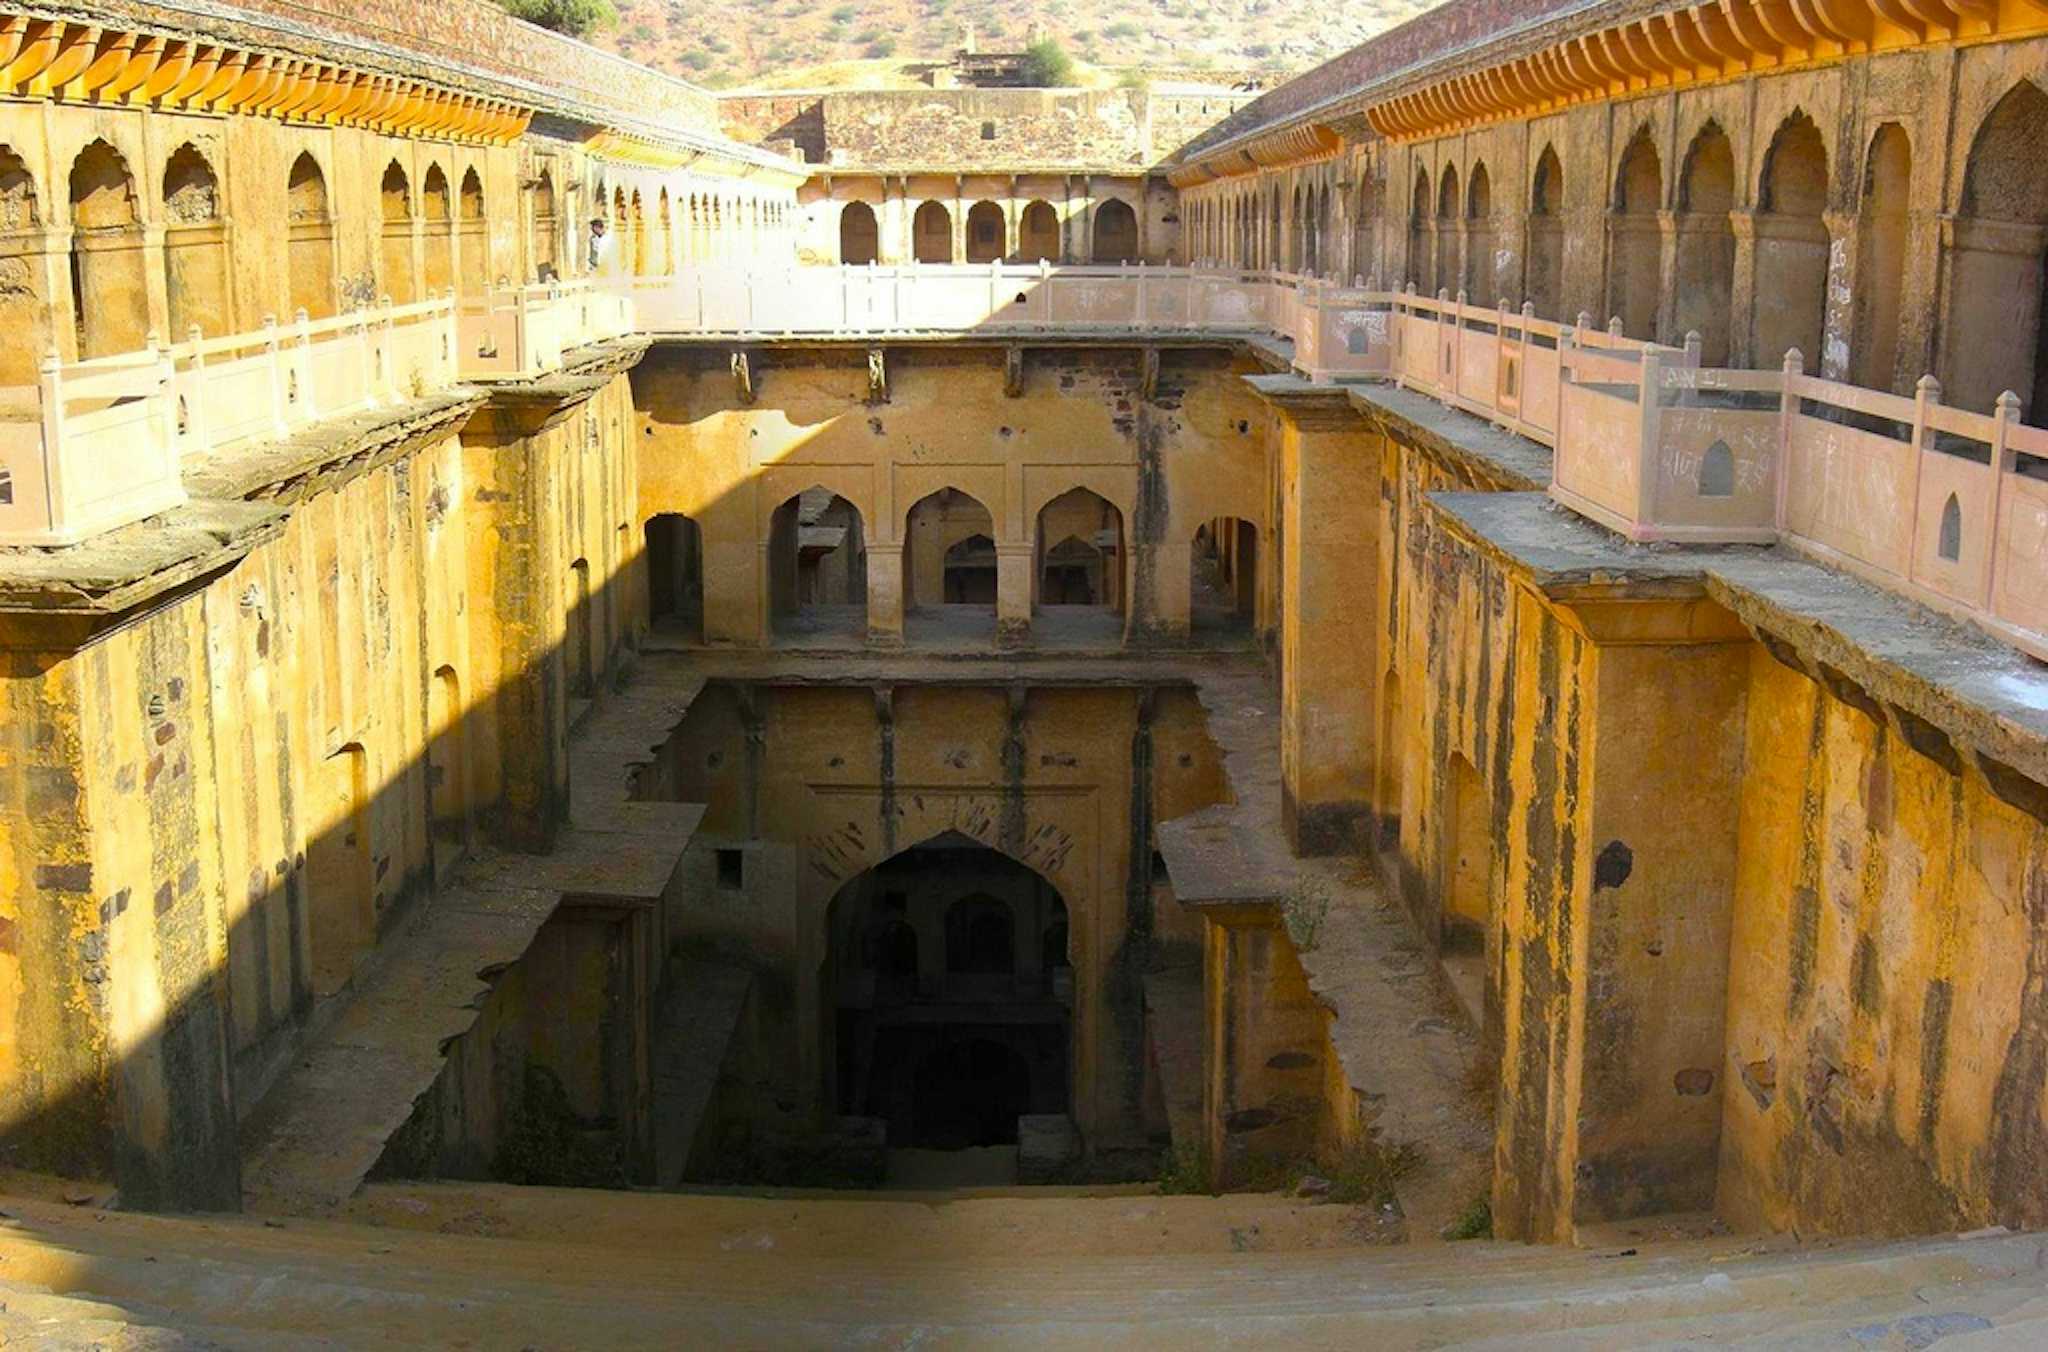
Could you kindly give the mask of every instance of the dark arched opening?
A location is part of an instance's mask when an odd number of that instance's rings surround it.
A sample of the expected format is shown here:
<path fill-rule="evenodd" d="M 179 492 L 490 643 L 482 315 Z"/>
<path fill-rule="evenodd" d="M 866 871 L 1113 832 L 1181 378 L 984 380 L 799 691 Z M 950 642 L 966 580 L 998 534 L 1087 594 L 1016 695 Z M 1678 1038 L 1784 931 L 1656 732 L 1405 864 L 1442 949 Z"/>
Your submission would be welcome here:
<path fill-rule="evenodd" d="M 1101 203 L 1094 212 L 1093 259 L 1096 263 L 1119 263 L 1136 261 L 1139 256 L 1137 218 L 1132 206 L 1118 199 L 1110 199 Z"/>
<path fill-rule="evenodd" d="M 1244 634 L 1253 631 L 1257 616 L 1258 533 L 1253 523 L 1231 516 L 1204 522 L 1197 530 L 1191 549 L 1190 623 L 1195 634 Z"/>
<path fill-rule="evenodd" d="M 1809 374 L 1821 370 L 1830 246 L 1830 237 L 1823 218 L 1829 185 L 1826 146 L 1814 121 L 1802 114 L 1793 114 L 1779 129 L 1766 156 L 1756 221 L 1756 294 L 1760 301 L 1754 308 L 1752 365 L 1767 367 L 1781 363 L 1789 349 L 1799 349 Z"/>
<path fill-rule="evenodd" d="M 867 553 L 861 512 L 850 502 L 822 487 L 813 487 L 784 501 L 773 513 L 769 524 L 768 582 L 771 620 L 777 637 L 784 639 L 861 636 L 866 631 Z"/>
<path fill-rule="evenodd" d="M 966 260 L 970 263 L 986 263 L 1000 261 L 1007 253 L 1007 227 L 1002 208 L 993 201 L 978 201 L 970 208 L 966 220 Z"/>
<path fill-rule="evenodd" d="M 944 205 L 935 201 L 927 201 L 919 206 L 913 218 L 913 257 L 918 263 L 947 264 L 954 261 L 951 214 Z"/>
<path fill-rule="evenodd" d="M 873 209 L 865 202 L 850 202 L 842 209 L 840 220 L 840 262 L 847 265 L 866 265 L 879 261 L 879 237 L 878 224 Z"/>
<path fill-rule="evenodd" d="M 1674 340 L 1696 331 L 1702 338 L 1701 361 L 1709 367 L 1727 366 L 1730 359 L 1735 239 L 1731 215 L 1734 205 L 1735 169 L 1731 143 L 1717 123 L 1710 121 L 1697 133 L 1686 155 L 1679 191 Z M 1639 333 L 1630 322 L 1630 335 L 1648 337 L 1651 333 Z"/>
<path fill-rule="evenodd" d="M 1058 262 L 1061 257 L 1060 225 L 1056 211 L 1047 201 L 1034 200 L 1025 207 L 1020 220 L 1016 258 L 1022 262 Z"/>
<path fill-rule="evenodd" d="M 1545 145 L 1532 180 L 1528 228 L 1526 297 L 1539 317 L 1563 319 L 1563 174 L 1560 160 L 1553 146 Z"/>
<path fill-rule="evenodd" d="M 645 565 L 650 627 L 695 641 L 702 638 L 703 610 L 703 567 L 700 529 L 694 520 L 676 513 L 663 513 L 652 516 L 645 526 Z"/>
<path fill-rule="evenodd" d="M 1638 130 L 1626 148 L 1617 171 L 1615 198 L 1609 224 L 1611 240 L 1608 292 L 1610 314 L 1621 318 L 1626 335 L 1643 340 L 1655 340 L 1662 289 L 1662 249 L 1658 215 L 1662 201 L 1661 161 L 1647 126 Z"/>

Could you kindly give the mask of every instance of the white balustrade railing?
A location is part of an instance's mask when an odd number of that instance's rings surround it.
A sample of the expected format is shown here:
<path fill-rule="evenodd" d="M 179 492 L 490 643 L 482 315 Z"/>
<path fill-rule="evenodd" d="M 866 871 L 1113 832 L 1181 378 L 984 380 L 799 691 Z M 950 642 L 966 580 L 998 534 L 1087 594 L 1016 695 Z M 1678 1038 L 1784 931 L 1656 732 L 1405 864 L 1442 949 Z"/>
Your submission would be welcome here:
<path fill-rule="evenodd" d="M 65 544 L 177 504 L 180 461 L 326 418 L 404 400 L 461 380 L 529 379 L 560 368 L 577 347 L 630 333 L 742 340 L 814 336 L 875 340 L 974 335 L 1216 334 L 1282 344 L 1293 365 L 1313 380 L 1388 378 L 1553 448 L 1553 497 L 1634 540 L 1787 542 L 1978 623 L 2037 656 L 2048 658 L 2048 433 L 2022 424 L 2011 396 L 1991 415 L 1944 407 L 1930 378 L 1910 400 L 1803 375 L 1795 352 L 1779 371 L 1701 369 L 1697 339 L 1677 349 L 1530 313 L 1308 276 L 1215 267 L 988 265 L 691 267 L 671 275 L 536 285 L 371 311 L 75 363 L 46 360 L 38 386 L 0 392 L 0 476 L 0 543 Z"/>

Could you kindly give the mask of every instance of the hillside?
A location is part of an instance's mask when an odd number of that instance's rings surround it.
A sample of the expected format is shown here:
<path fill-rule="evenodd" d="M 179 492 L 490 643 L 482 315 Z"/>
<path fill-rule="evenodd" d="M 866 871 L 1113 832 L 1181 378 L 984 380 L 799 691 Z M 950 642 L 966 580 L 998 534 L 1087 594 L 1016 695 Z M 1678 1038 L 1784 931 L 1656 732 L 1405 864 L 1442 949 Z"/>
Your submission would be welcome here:
<path fill-rule="evenodd" d="M 791 0 L 615 0 L 620 22 L 590 35 L 589 41 L 712 88 L 759 87 L 901 86 L 916 82 L 904 65 L 948 57 L 962 45 L 970 22 L 981 51 L 1019 50 L 1036 26 L 1059 40 L 1083 67 L 1081 83 L 1113 83 L 1125 68 L 1180 78 L 1289 74 L 1309 67 L 1429 7 L 1428 0 L 1366 0 L 1340 7 L 1308 5 L 1289 0 L 872 0 L 866 3 Z"/>

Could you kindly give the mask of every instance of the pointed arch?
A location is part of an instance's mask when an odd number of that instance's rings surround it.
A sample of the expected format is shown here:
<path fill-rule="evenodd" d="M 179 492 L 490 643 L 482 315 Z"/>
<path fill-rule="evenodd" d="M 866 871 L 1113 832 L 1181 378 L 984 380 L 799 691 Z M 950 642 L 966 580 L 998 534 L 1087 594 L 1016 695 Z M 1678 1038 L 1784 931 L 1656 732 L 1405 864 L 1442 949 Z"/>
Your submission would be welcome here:
<path fill-rule="evenodd" d="M 1648 340 L 1657 337 L 1658 311 L 1663 289 L 1661 235 L 1657 217 L 1663 201 L 1662 164 L 1649 127 L 1645 124 L 1634 133 L 1618 162 L 1609 227 L 1611 242 L 1607 292 L 1611 314 L 1620 316 L 1627 335 Z"/>
<path fill-rule="evenodd" d="M 1531 179 L 1525 295 L 1539 316 L 1560 320 L 1564 314 L 1563 280 L 1564 242 L 1564 176 L 1561 161 L 1553 144 L 1545 143 Z"/>
<path fill-rule="evenodd" d="M 110 142 L 99 138 L 83 148 L 72 164 L 69 180 L 70 217 L 74 230 L 71 252 L 71 279 L 76 349 L 79 356 L 86 358 L 139 350 L 146 341 L 150 323 L 141 220 L 135 182 L 125 157 Z"/>
<path fill-rule="evenodd" d="M 1495 273 L 1493 215 L 1489 173 L 1482 159 L 1473 164 L 1468 185 L 1465 218 L 1466 237 L 1464 244 L 1466 263 L 1463 286 L 1473 304 L 1491 305 L 1501 299 Z"/>
<path fill-rule="evenodd" d="M 912 220 L 913 256 L 918 263 L 948 264 L 954 261 L 951 213 L 941 202 L 929 199 L 917 208 Z"/>
<path fill-rule="evenodd" d="M 1912 157 L 1910 139 L 1900 123 L 1886 122 L 1873 135 L 1866 157 L 1860 192 L 1855 320 L 1851 336 L 1853 384 L 1883 390 L 1899 390 L 1914 377 L 1900 371 L 1901 292 L 1904 287 L 1911 193 Z"/>
<path fill-rule="evenodd" d="M 560 275 L 559 245 L 561 228 L 556 191 L 551 171 L 544 168 L 528 191 L 529 251 L 533 281 L 547 281 Z"/>
<path fill-rule="evenodd" d="M 335 283 L 334 230 L 324 172 L 311 152 L 300 153 L 288 174 L 288 314 L 304 313 L 310 318 L 325 318 L 337 312 L 337 292 Z"/>
<path fill-rule="evenodd" d="M 394 158 L 385 169 L 380 185 L 380 203 L 382 223 L 382 296 L 399 305 L 412 303 L 417 297 L 417 276 L 414 264 L 414 211 L 408 175 Z"/>
<path fill-rule="evenodd" d="M 1419 291 L 1433 294 L 1433 257 L 1429 233 L 1431 206 L 1433 199 L 1430 180 L 1426 167 L 1418 166 L 1413 191 L 1409 227 L 1407 281 Z"/>
<path fill-rule="evenodd" d="M 771 627 L 788 636 L 813 636 L 824 632 L 866 634 L 867 558 L 865 521 L 858 505 L 819 483 L 787 497 L 770 515 L 768 530 L 768 596 Z"/>
<path fill-rule="evenodd" d="M 166 161 L 163 190 L 165 224 L 164 265 L 170 337 L 180 342 L 195 328 L 205 335 L 221 336 L 234 331 L 229 309 L 227 242 L 219 210 L 219 185 L 211 164 L 198 148 L 189 142 L 178 147 Z"/>
<path fill-rule="evenodd" d="M 1822 370 L 1830 239 L 1824 220 L 1830 175 L 1827 145 L 1816 123 L 1802 111 L 1795 111 L 1780 124 L 1766 153 L 1759 188 L 1756 233 L 1755 287 L 1760 303 L 1754 305 L 1752 355 L 1756 365 L 1768 366 L 1781 362 L 1789 349 L 1798 348 L 1810 373 Z"/>
<path fill-rule="evenodd" d="M 1436 244 L 1435 278 L 1438 289 L 1454 292 L 1463 288 L 1463 262 L 1460 250 L 1462 206 L 1459 175 L 1455 166 L 1446 165 L 1442 171 L 1439 182 L 1435 224 Z"/>
<path fill-rule="evenodd" d="M 990 263 L 1002 260 L 1008 252 L 1007 226 L 1002 207 L 993 201 L 981 200 L 971 205 L 966 218 L 966 261 L 970 263 Z"/>
<path fill-rule="evenodd" d="M 1973 136 L 1964 173 L 1960 206 L 1951 241 L 1948 274 L 1952 277 L 1941 364 L 1944 401 L 1982 412 L 1991 411 L 2000 392 L 2009 389 L 2021 394 L 2028 423 L 2048 426 L 2048 324 L 2043 324 L 2044 286 L 2048 286 L 2048 176 L 2039 171 L 2041 147 L 2048 144 L 2048 93 L 2030 79 L 2018 80 L 1989 111 Z"/>
<path fill-rule="evenodd" d="M 1059 262 L 1062 255 L 1060 225 L 1057 212 L 1048 201 L 1034 200 L 1026 205 L 1020 217 L 1016 256 L 1019 262 Z"/>
<path fill-rule="evenodd" d="M 964 490 L 948 487 L 933 491 L 909 506 L 903 523 L 905 608 L 927 608 L 948 605 L 975 605 L 994 611 L 996 572 L 993 540 L 996 533 L 992 514 L 980 500 Z"/>
<path fill-rule="evenodd" d="M 1092 259 L 1098 264 L 1131 262 L 1139 259 L 1137 217 L 1130 204 L 1118 198 L 1110 198 L 1101 202 L 1094 211 Z"/>
<path fill-rule="evenodd" d="M 49 330 L 53 309 L 44 278 L 28 268 L 17 286 L 0 292 L 0 385 L 21 386 L 36 384 L 40 361 L 52 343 Z M 37 248 L 32 238 L 44 227 L 43 205 L 35 178 L 23 158 L 9 146 L 0 143 L 0 249 Z"/>
<path fill-rule="evenodd" d="M 1729 365 L 1732 352 L 1731 321 L 1735 251 L 1733 221 L 1736 178 L 1732 142 L 1717 122 L 1709 118 L 1696 133 L 1684 157 L 1678 192 L 1678 241 L 1673 303 L 1675 336 L 1697 331 L 1702 337 L 1702 364 L 1716 367 Z"/>
<path fill-rule="evenodd" d="M 879 262 L 879 227 L 874 211 L 869 204 L 859 201 L 845 203 L 841 211 L 839 226 L 839 242 L 840 262 L 845 265 L 863 265 Z"/>
<path fill-rule="evenodd" d="M 422 183 L 421 208 L 425 264 L 424 271 L 424 291 L 427 296 L 438 296 L 451 289 L 454 283 L 454 202 L 446 173 L 437 161 L 429 164 Z"/>
<path fill-rule="evenodd" d="M 465 169 L 460 185 L 458 203 L 457 249 L 459 261 L 459 289 L 464 296 L 480 296 L 487 290 L 489 271 L 489 241 L 482 183 L 475 166 Z"/>
<path fill-rule="evenodd" d="M 1074 487 L 1049 500 L 1038 513 L 1035 524 L 1036 567 L 1034 571 L 1034 601 L 1040 605 L 1071 605 L 1099 607 L 1121 614 L 1125 609 L 1125 570 L 1124 515 L 1118 507 L 1086 487 Z"/>

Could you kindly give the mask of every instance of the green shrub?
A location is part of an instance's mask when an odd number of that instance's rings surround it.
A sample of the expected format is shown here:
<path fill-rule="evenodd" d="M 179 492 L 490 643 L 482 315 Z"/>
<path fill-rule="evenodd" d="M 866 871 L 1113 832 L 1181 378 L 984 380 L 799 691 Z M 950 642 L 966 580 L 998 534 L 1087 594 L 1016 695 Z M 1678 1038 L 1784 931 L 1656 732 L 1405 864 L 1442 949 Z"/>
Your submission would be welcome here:
<path fill-rule="evenodd" d="M 1046 37 L 1027 47 L 1024 65 L 1024 77 L 1027 84 L 1039 87 L 1059 87 L 1071 84 L 1073 77 L 1073 62 L 1056 39 Z"/>
<path fill-rule="evenodd" d="M 503 7 L 515 17 L 549 30 L 581 38 L 596 29 L 614 25 L 619 17 L 610 0 L 499 0 Z"/>

